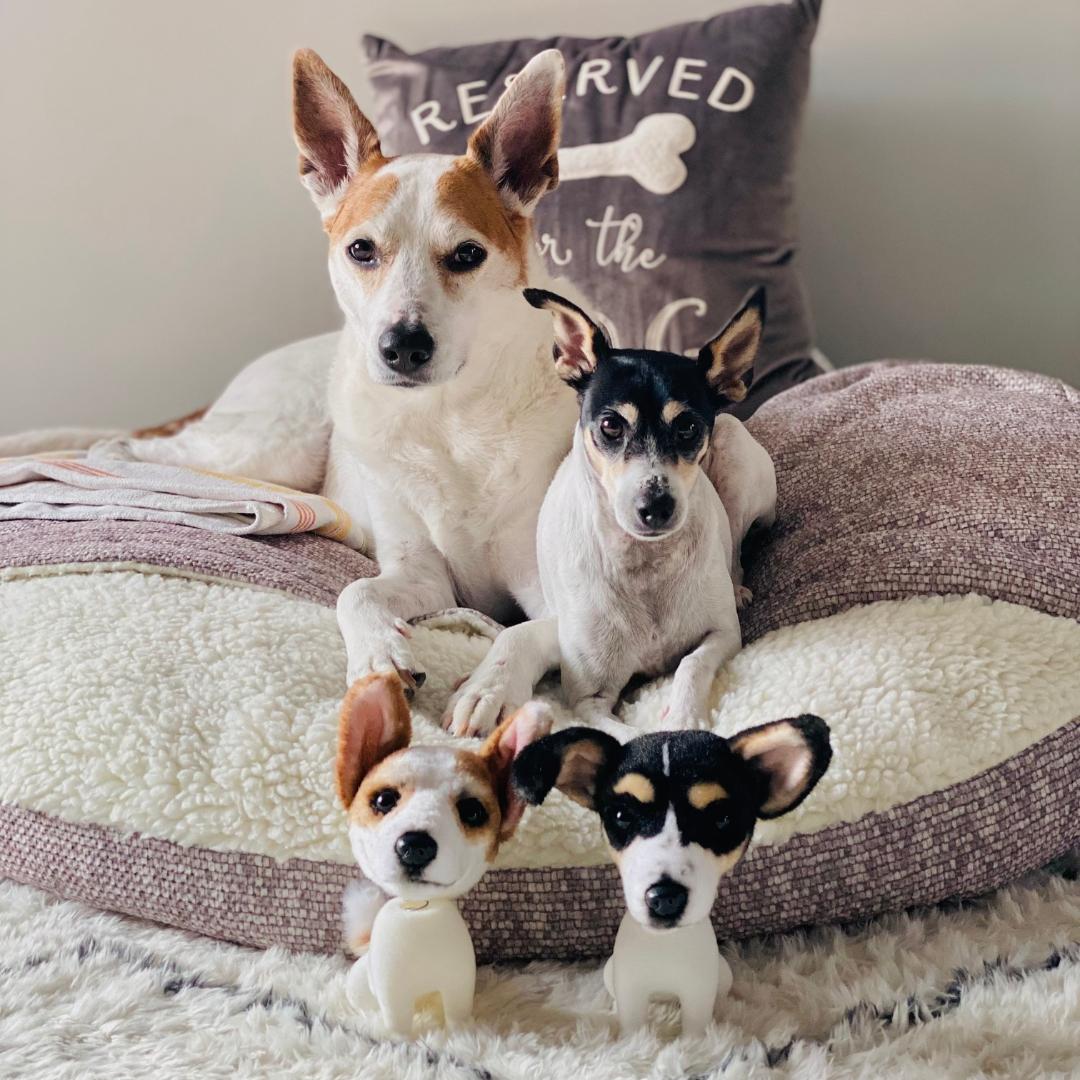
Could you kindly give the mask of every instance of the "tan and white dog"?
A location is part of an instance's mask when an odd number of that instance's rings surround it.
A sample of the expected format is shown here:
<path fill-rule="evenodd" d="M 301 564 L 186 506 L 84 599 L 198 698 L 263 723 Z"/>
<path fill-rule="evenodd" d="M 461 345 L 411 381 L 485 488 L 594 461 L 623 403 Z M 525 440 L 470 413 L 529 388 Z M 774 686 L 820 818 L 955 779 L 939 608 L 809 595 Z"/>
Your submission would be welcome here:
<path fill-rule="evenodd" d="M 329 239 L 329 273 L 345 319 L 344 331 L 287 347 L 260 359 L 240 374 L 204 418 L 171 439 L 135 440 L 131 448 L 143 458 L 234 472 L 325 494 L 343 506 L 354 522 L 348 542 L 377 555 L 380 575 L 348 585 L 337 602 L 351 683 L 372 673 L 397 671 L 410 689 L 423 682 L 424 672 L 410 646 L 408 619 L 459 603 L 506 622 L 522 609 L 531 619 L 545 615 L 534 544 L 539 511 L 548 484 L 570 447 L 577 416 L 576 395 L 559 380 L 551 360 L 553 336 L 550 316 L 531 308 L 521 296 L 524 286 L 547 288 L 580 300 L 572 286 L 548 277 L 532 239 L 531 214 L 539 199 L 556 185 L 564 64 L 554 49 L 538 54 L 513 80 L 460 156 L 417 154 L 386 158 L 375 131 L 344 85 L 315 53 L 304 50 L 294 60 L 294 126 L 302 181 L 313 197 Z M 724 446 L 715 443 L 705 465 L 728 510 L 735 548 L 761 510 L 757 477 L 727 463 L 746 459 L 750 435 L 739 423 Z M 509 670 L 493 710 L 488 684 L 476 710 L 458 708 L 450 726 L 458 734 L 486 734 L 524 681 Z"/>
<path fill-rule="evenodd" d="M 359 1007 L 377 1005 L 394 1030 L 409 1031 L 417 999 L 439 992 L 448 1023 L 463 1020 L 471 1013 L 476 963 L 467 927 L 454 902 L 478 882 L 521 819 L 526 803 L 511 783 L 512 764 L 524 748 L 550 731 L 550 716 L 544 706 L 530 703 L 502 722 L 478 751 L 446 745 L 411 746 L 411 717 L 400 677 L 394 673 L 370 675 L 351 686 L 341 708 L 336 771 L 338 794 L 347 812 L 350 843 L 365 879 L 347 887 L 344 906 L 346 944 L 361 957 L 349 973 L 346 991 Z"/>

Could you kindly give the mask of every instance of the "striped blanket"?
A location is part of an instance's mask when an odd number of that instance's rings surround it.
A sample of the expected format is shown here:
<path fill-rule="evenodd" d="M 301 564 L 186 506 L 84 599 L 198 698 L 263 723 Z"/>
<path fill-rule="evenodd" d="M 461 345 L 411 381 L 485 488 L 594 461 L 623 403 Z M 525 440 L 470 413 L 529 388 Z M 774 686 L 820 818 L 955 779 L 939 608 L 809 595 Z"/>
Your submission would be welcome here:
<path fill-rule="evenodd" d="M 87 451 L 50 453 L 0 459 L 0 520 L 36 519 L 57 521 L 104 520 L 154 521 L 185 525 L 209 531 L 239 535 L 267 535 L 312 532 L 345 541 L 351 526 L 349 516 L 338 504 L 321 496 L 255 480 L 183 467 L 135 461 L 122 439 L 97 444 Z"/>

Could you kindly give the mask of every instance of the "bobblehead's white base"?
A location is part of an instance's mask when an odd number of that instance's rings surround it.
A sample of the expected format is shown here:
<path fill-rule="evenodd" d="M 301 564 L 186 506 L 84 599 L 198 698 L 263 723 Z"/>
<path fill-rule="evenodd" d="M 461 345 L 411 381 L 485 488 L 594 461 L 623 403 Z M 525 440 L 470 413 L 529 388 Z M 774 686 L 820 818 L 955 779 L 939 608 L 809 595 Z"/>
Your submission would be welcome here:
<path fill-rule="evenodd" d="M 475 952 L 469 932 L 454 900 L 444 899 L 416 902 L 392 898 L 381 907 L 373 922 L 369 950 L 352 965 L 346 980 L 347 999 L 358 1009 L 378 1008 L 387 1027 L 396 1034 L 411 1035 L 418 1000 L 434 993 L 440 996 L 446 1025 L 451 1026 L 467 1020 L 472 1013 L 476 976 Z"/>
<path fill-rule="evenodd" d="M 655 930 L 642 925 L 626 913 L 617 934 L 613 954 L 604 969 L 604 984 L 615 1000 L 621 1035 L 626 1035 L 647 1024 L 650 1000 L 657 997 L 676 998 L 680 1003 L 682 1035 L 700 1036 L 712 1020 L 717 999 L 728 994 L 732 985 L 732 971 L 720 953 L 714 931 L 709 920 L 669 930 Z"/>

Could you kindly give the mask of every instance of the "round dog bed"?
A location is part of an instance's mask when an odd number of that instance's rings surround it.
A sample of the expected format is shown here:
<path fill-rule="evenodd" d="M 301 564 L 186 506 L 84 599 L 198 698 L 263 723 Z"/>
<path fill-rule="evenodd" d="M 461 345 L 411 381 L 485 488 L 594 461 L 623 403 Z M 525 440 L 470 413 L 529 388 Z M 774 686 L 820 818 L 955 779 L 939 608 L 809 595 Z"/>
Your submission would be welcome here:
<path fill-rule="evenodd" d="M 1009 372 L 928 365 L 874 365 L 817 379 L 766 404 L 750 426 L 776 457 L 780 487 L 779 520 L 747 569 L 756 600 L 745 612 L 746 649 L 729 664 L 714 687 L 714 727 L 722 733 L 808 710 L 828 719 L 836 753 L 825 779 L 796 812 L 759 828 L 752 851 L 723 884 L 713 915 L 719 934 L 733 936 L 867 914 L 985 890 L 1061 853 L 1080 839 L 1080 542 L 1067 505 L 1080 482 L 1080 423 L 1075 392 L 1049 379 Z M 0 664 L 6 675 L 0 686 L 0 873 L 88 902 L 240 942 L 315 950 L 339 948 L 340 891 L 355 871 L 331 780 L 344 660 L 332 606 L 340 586 L 375 567 L 335 542 L 311 537 L 252 540 L 148 523 L 19 523 L 0 526 Z M 557 794 L 534 811 L 463 906 L 482 959 L 594 956 L 607 951 L 624 908 L 593 816 Z M 413 639 L 429 675 L 414 704 L 420 738 L 446 739 L 433 725 L 456 679 L 476 665 L 496 628 L 474 614 L 449 612 L 420 621 Z M 668 681 L 646 685 L 624 707 L 624 718 L 644 730 L 658 726 Z"/>

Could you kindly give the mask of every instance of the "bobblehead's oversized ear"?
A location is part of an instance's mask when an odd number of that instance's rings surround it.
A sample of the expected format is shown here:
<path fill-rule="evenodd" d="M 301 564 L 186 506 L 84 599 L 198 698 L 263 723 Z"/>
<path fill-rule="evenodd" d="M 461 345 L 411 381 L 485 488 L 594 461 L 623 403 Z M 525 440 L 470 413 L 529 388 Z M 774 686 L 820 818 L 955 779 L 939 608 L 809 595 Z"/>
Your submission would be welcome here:
<path fill-rule="evenodd" d="M 540 805 L 555 786 L 570 798 L 589 809 L 595 809 L 595 797 L 599 776 L 604 768 L 614 763 L 622 753 L 622 745 L 609 734 L 585 727 L 571 727 L 541 739 L 525 750 L 514 763 L 513 783 L 524 799 L 532 805 Z"/>
<path fill-rule="evenodd" d="M 794 719 L 783 720 L 749 729 L 730 739 L 730 748 L 750 764 L 765 780 L 763 798 L 757 816 L 764 819 L 777 817 L 793 809 L 811 792 L 827 768 L 832 756 L 829 727 L 824 720 L 812 715 L 804 715 Z"/>
<path fill-rule="evenodd" d="M 751 370 L 758 353 L 763 335 L 765 312 L 765 286 L 760 286 L 747 297 L 742 306 L 720 333 L 700 350 L 698 363 L 704 370 L 711 390 L 733 402 L 744 400 L 749 382 L 743 379 Z"/>
<path fill-rule="evenodd" d="M 293 89 L 294 135 L 300 154 L 300 179 L 310 192 L 324 220 L 334 213 L 349 182 L 364 164 L 373 160 L 383 160 L 379 140 L 374 128 L 358 107 L 348 89 L 313 50 L 301 49 L 293 57 Z"/>
<path fill-rule="evenodd" d="M 558 184 L 558 151 L 561 122 L 562 100 L 565 90 L 565 64 L 559 50 L 549 49 L 534 56 L 503 92 L 493 110 L 471 137 L 468 144 L 468 156 L 479 164 L 492 179 L 509 209 L 514 213 L 530 214 L 539 198 Z"/>
<path fill-rule="evenodd" d="M 340 708 L 336 776 L 338 795 L 346 809 L 350 807 L 365 775 L 379 762 L 390 754 L 408 746 L 411 738 L 411 716 L 400 677 L 395 674 L 373 674 L 357 681 L 349 689 Z"/>
<path fill-rule="evenodd" d="M 502 814 L 498 838 L 501 843 L 512 835 L 523 816 L 526 803 L 512 785 L 512 768 L 518 757 L 525 749 L 550 731 L 552 719 L 549 707 L 539 702 L 530 702 L 523 706 L 501 723 L 486 741 L 480 753 L 487 763 L 492 775 Z"/>
<path fill-rule="evenodd" d="M 555 338 L 553 353 L 557 372 L 563 380 L 578 389 L 583 389 L 595 369 L 598 359 L 607 352 L 609 345 L 603 330 L 576 305 L 556 294 L 543 290 L 530 288 L 523 291 L 525 298 L 533 307 L 553 313 Z"/>

